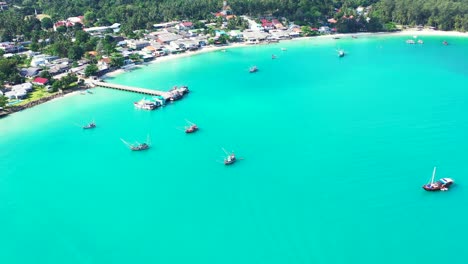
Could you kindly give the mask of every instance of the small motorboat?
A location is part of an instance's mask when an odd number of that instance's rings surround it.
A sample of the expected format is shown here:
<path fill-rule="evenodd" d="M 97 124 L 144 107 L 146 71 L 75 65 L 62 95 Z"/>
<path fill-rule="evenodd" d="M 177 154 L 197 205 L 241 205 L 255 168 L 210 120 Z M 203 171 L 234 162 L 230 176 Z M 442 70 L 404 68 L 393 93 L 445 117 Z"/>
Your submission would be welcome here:
<path fill-rule="evenodd" d="M 186 127 L 185 132 L 186 133 L 193 133 L 197 131 L 198 129 L 197 125 L 193 124 L 195 125 L 191 125 L 188 127 Z"/>
<path fill-rule="evenodd" d="M 288 49 L 284 48 L 281 48 L 281 51 L 286 51 Z"/>
<path fill-rule="evenodd" d="M 453 179 L 449 178 L 442 178 L 435 182 L 434 183 L 434 179 L 436 171 L 436 167 L 434 167 L 433 174 L 431 180 L 431 182 L 422 186 L 424 190 L 429 191 L 447 191 L 450 186 L 454 183 Z"/>
<path fill-rule="evenodd" d="M 143 98 L 142 100 L 135 102 L 134 101 L 134 106 L 139 109 L 148 110 L 153 110 L 160 106 L 158 102 L 150 100 Z"/>
<path fill-rule="evenodd" d="M 345 52 L 343 50 L 339 50 L 338 52 L 338 56 L 340 57 L 344 57 L 345 56 Z"/>
<path fill-rule="evenodd" d="M 420 44 L 424 44 L 423 40 L 418 40 L 417 43 Z"/>
<path fill-rule="evenodd" d="M 410 44 L 415 44 L 415 41 L 411 39 L 409 39 L 405 41 L 407 42 L 405 43 Z"/>
<path fill-rule="evenodd" d="M 141 144 L 130 146 L 130 149 L 133 151 L 137 151 L 146 150 L 150 148 L 148 144 L 146 143 L 141 143 Z"/>
<path fill-rule="evenodd" d="M 83 125 L 83 129 L 91 129 L 96 128 L 96 125 L 94 121 L 90 123 L 84 126 Z"/>
<path fill-rule="evenodd" d="M 249 71 L 250 73 L 254 73 L 258 71 L 258 70 L 257 66 L 254 66 L 250 68 Z"/>
<path fill-rule="evenodd" d="M 226 165 L 230 165 L 236 162 L 236 158 L 234 154 L 233 153 L 231 154 L 224 159 L 224 164 Z"/>
<path fill-rule="evenodd" d="M 121 140 L 122 142 L 130 148 L 130 150 L 134 151 L 138 151 L 147 150 L 150 148 L 149 141 L 149 135 L 147 141 L 148 142 L 143 143 L 139 143 L 137 142 L 134 144 L 129 143 L 122 139 Z"/>
<path fill-rule="evenodd" d="M 272 59 L 276 59 L 277 58 L 273 53 L 272 58 Z"/>
<path fill-rule="evenodd" d="M 88 89 L 85 91 L 89 94 L 93 94 L 94 93 L 90 90 Z"/>
<path fill-rule="evenodd" d="M 448 42 L 444 40 L 442 43 L 444 44 L 442 45 L 448 45 Z"/>
<path fill-rule="evenodd" d="M 230 165 L 236 162 L 237 160 L 235 155 L 234 152 L 228 153 L 223 147 L 223 150 L 226 154 L 227 155 L 224 159 L 224 165 Z"/>

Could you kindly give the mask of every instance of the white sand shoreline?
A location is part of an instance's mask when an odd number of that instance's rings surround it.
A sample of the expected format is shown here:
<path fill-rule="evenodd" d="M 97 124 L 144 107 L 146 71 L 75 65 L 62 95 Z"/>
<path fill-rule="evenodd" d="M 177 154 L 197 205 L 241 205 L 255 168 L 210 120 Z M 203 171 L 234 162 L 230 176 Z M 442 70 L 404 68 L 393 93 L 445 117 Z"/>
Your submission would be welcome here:
<path fill-rule="evenodd" d="M 282 43 L 292 41 L 297 41 L 311 39 L 322 39 L 345 38 L 360 37 L 383 36 L 439 36 L 462 37 L 468 37 L 468 33 L 453 31 L 443 31 L 423 29 L 424 30 L 410 29 L 394 32 L 376 32 L 368 33 L 370 32 L 352 33 L 314 36 L 308 37 L 302 37 L 279 41 Z M 178 54 L 173 54 L 157 58 L 153 61 L 137 65 L 136 68 L 141 68 L 141 67 L 173 60 L 180 58 L 189 57 L 201 54 L 235 48 L 246 47 L 260 45 L 269 45 L 269 43 L 254 44 L 238 43 L 233 43 L 225 46 L 206 46 L 199 50 L 186 52 Z M 123 73 L 127 73 L 129 72 L 122 69 L 120 69 L 106 74 L 101 77 L 103 79 L 115 77 Z M 271 43 L 272 44 L 278 44 L 276 43 Z"/>
<path fill-rule="evenodd" d="M 419 30 L 415 29 L 408 29 L 396 32 L 376 32 L 370 33 L 366 32 L 358 33 L 335 34 L 331 35 L 325 35 L 306 37 L 300 37 L 287 40 L 283 40 L 277 43 L 245 44 L 247 43 L 233 43 L 229 45 L 221 46 L 208 46 L 196 51 L 177 54 L 160 57 L 152 61 L 135 66 L 136 69 L 154 64 L 156 64 L 178 59 L 197 55 L 212 52 L 237 48 L 261 45 L 266 45 L 284 43 L 291 41 L 298 41 L 303 40 L 343 38 L 361 37 L 384 36 L 439 36 L 462 37 L 468 37 L 468 33 L 452 31 L 443 31 L 423 29 L 424 30 Z M 119 69 L 108 73 L 100 77 L 103 79 L 115 77 L 121 74 L 131 72 L 121 69 Z M 69 96 L 78 95 L 82 91 L 78 90 L 73 92 L 65 94 L 64 96 L 58 97 L 44 103 L 62 99 Z"/>

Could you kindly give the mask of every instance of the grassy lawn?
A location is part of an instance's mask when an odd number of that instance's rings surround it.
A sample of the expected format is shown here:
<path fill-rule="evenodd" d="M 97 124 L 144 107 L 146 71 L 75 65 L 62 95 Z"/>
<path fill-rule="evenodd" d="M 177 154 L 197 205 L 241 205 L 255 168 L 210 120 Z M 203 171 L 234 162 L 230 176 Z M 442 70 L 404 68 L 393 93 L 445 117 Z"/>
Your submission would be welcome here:
<path fill-rule="evenodd" d="M 17 105 L 23 105 L 32 101 L 34 101 L 50 95 L 54 93 L 51 93 L 47 92 L 45 87 L 37 87 L 37 86 L 33 88 L 33 92 L 29 93 L 27 98 L 25 99 L 20 103 Z"/>

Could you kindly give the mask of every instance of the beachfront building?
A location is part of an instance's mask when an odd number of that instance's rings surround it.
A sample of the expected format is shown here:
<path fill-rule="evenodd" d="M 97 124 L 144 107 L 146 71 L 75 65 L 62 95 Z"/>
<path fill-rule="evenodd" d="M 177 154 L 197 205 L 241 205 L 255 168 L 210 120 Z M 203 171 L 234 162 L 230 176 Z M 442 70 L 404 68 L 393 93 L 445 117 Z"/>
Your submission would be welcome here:
<path fill-rule="evenodd" d="M 9 99 L 22 99 L 28 96 L 26 95 L 33 90 L 33 86 L 31 83 L 27 82 L 28 83 L 24 83 L 12 86 L 10 91 L 5 93 L 4 96 L 8 98 Z"/>
<path fill-rule="evenodd" d="M 276 29 L 272 30 L 270 30 L 269 33 L 271 34 L 271 38 L 274 39 L 280 40 L 289 39 L 291 38 L 290 33 L 293 31 L 288 31 Z"/>
<path fill-rule="evenodd" d="M 47 78 L 37 77 L 32 81 L 33 84 L 42 86 L 47 84 L 50 81 Z"/>
<path fill-rule="evenodd" d="M 171 42 L 176 40 L 184 38 L 183 37 L 183 36 L 173 33 L 165 32 L 167 33 L 161 33 L 157 35 L 157 40 L 160 44 L 167 45 L 171 43 Z"/>
<path fill-rule="evenodd" d="M 323 26 L 319 28 L 318 31 L 320 33 L 325 34 L 329 34 L 331 31 L 331 29 L 327 26 Z"/>
<path fill-rule="evenodd" d="M 232 30 L 229 32 L 229 36 L 235 38 L 242 40 L 243 38 L 243 33 L 239 30 Z"/>
<path fill-rule="evenodd" d="M 193 39 L 181 39 L 171 42 L 171 46 L 173 43 L 175 44 L 180 48 L 186 50 L 192 50 L 190 51 L 198 50 L 200 46 L 198 41 L 197 41 Z"/>
<path fill-rule="evenodd" d="M 245 30 L 243 33 L 243 37 L 245 42 L 249 44 L 253 44 L 258 43 L 262 41 L 265 41 L 269 35 L 268 33 L 260 31 Z"/>
<path fill-rule="evenodd" d="M 127 40 L 127 47 L 134 50 L 140 50 L 150 45 L 151 44 L 147 41 L 141 40 Z"/>

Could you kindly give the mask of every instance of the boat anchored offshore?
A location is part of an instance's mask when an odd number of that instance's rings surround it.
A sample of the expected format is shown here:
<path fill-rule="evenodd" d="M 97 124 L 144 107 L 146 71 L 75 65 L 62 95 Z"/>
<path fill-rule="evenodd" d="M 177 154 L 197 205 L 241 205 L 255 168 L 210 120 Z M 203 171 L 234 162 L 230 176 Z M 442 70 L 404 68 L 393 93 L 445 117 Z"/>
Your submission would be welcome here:
<path fill-rule="evenodd" d="M 417 43 L 420 44 L 424 44 L 423 40 L 418 40 Z"/>
<path fill-rule="evenodd" d="M 444 40 L 443 43 L 443 45 L 448 45 L 448 42 Z"/>
<path fill-rule="evenodd" d="M 424 190 L 429 191 L 447 191 L 450 186 L 454 183 L 453 179 L 449 178 L 444 178 L 437 180 L 439 181 L 434 182 L 434 178 L 436 173 L 436 167 L 434 167 L 433 173 L 432 175 L 431 182 L 422 186 Z"/>
<path fill-rule="evenodd" d="M 276 59 L 277 58 L 273 53 L 272 58 L 272 59 Z"/>
<path fill-rule="evenodd" d="M 90 123 L 84 126 L 83 125 L 83 129 L 91 129 L 96 128 L 96 125 L 94 121 Z"/>
<path fill-rule="evenodd" d="M 407 42 L 405 43 L 410 44 L 415 44 L 415 41 L 411 39 L 405 41 Z"/>
<path fill-rule="evenodd" d="M 254 73 L 258 71 L 258 70 L 257 66 L 254 66 L 250 68 L 249 71 L 250 73 Z"/>
<path fill-rule="evenodd" d="M 185 133 L 187 133 L 187 134 L 196 132 L 199 129 L 197 125 L 187 120 L 185 121 L 190 125 L 185 127 Z"/>
<path fill-rule="evenodd" d="M 344 57 L 345 56 L 345 52 L 343 50 L 339 50 L 338 52 L 338 56 L 340 57 Z"/>
<path fill-rule="evenodd" d="M 230 152 L 227 152 L 223 147 L 223 150 L 226 154 L 227 155 L 224 159 L 224 165 L 230 165 L 236 162 L 237 160 L 235 155 L 234 152 L 228 153 Z"/>
<path fill-rule="evenodd" d="M 149 135 L 147 141 L 148 142 L 142 143 L 137 142 L 134 144 L 129 143 L 122 139 L 121 139 L 123 143 L 127 145 L 130 149 L 130 150 L 135 151 L 139 151 L 146 150 L 150 148 L 149 137 Z"/>

